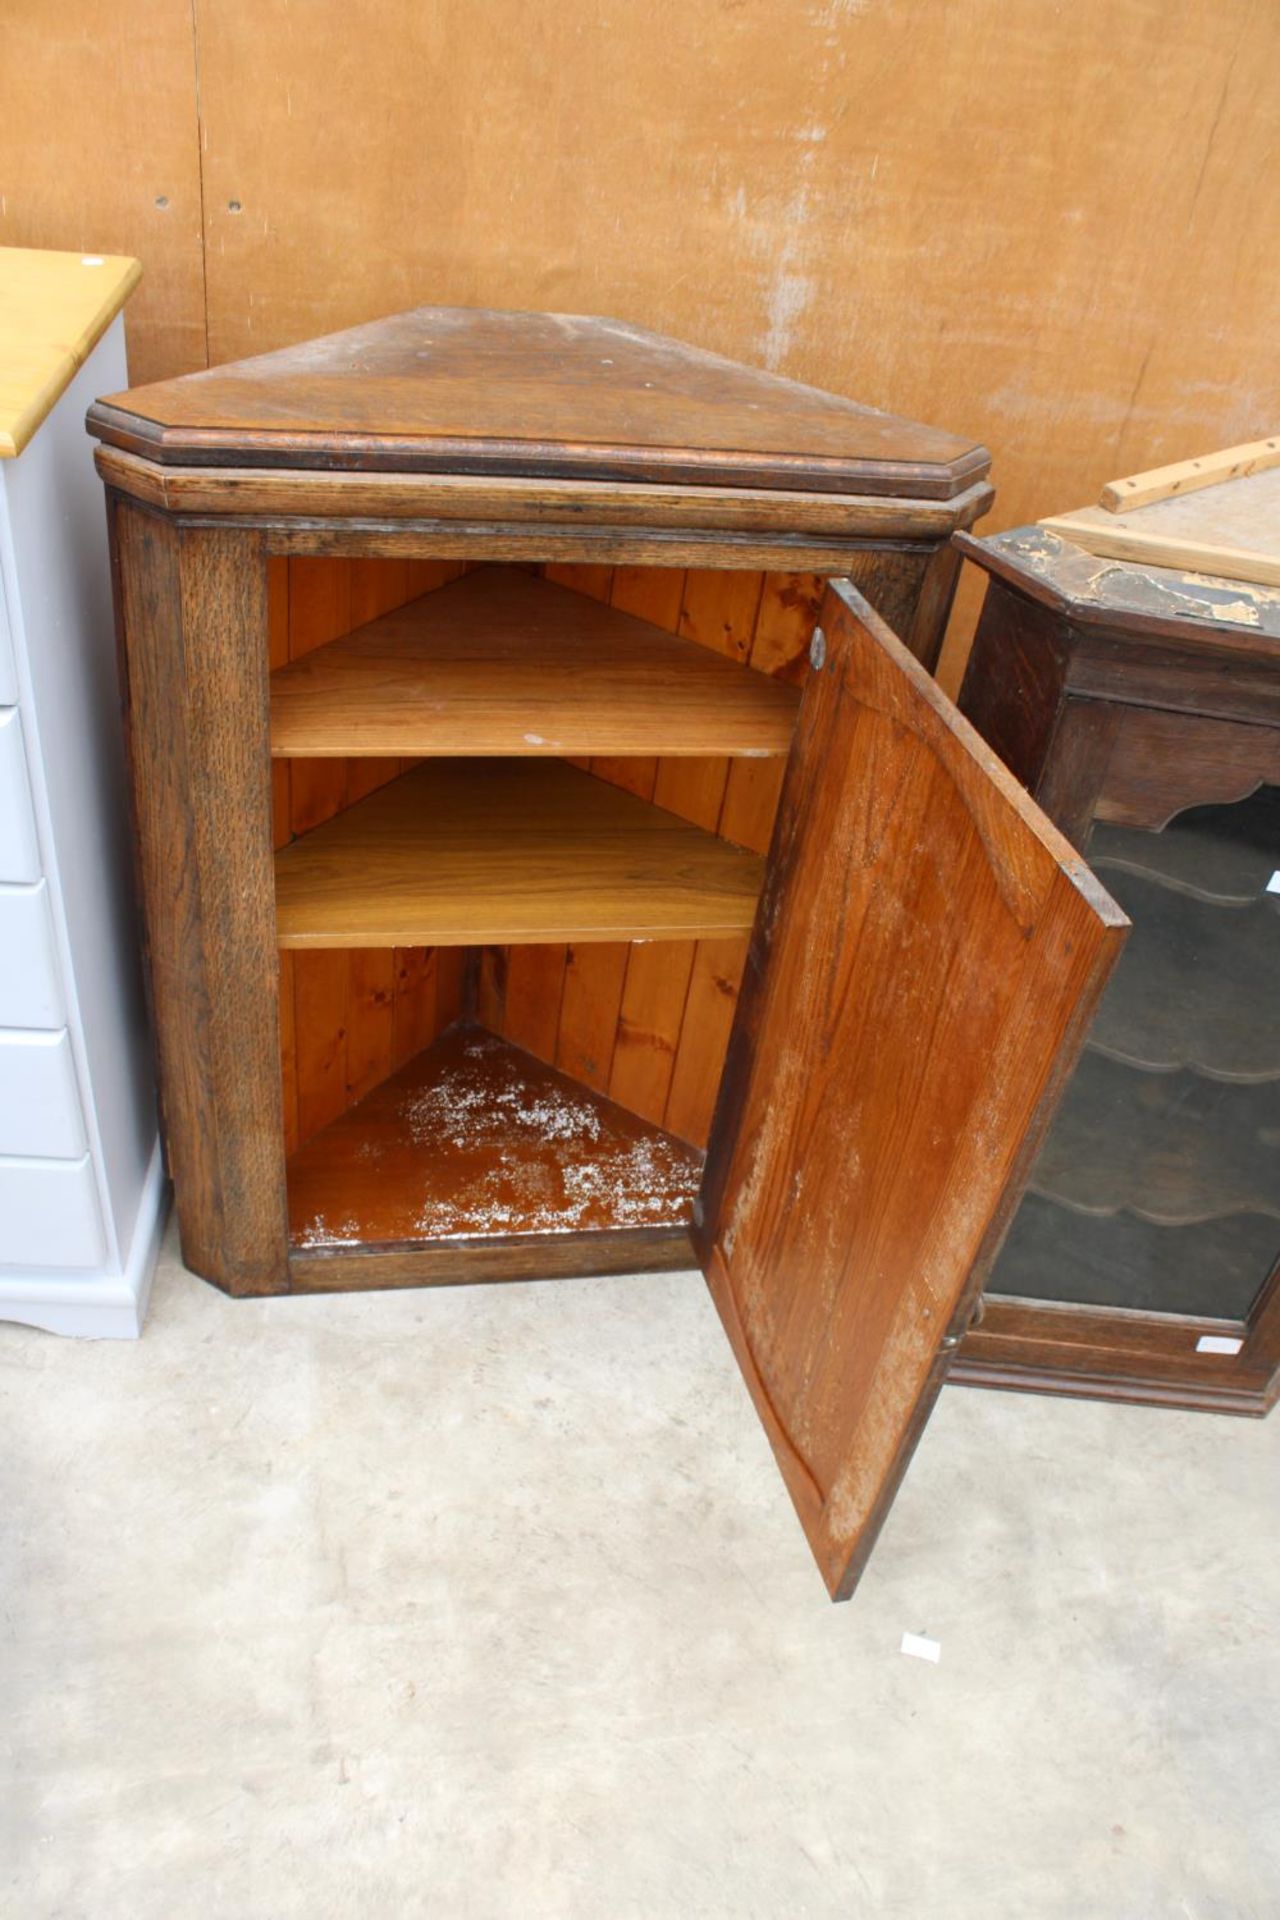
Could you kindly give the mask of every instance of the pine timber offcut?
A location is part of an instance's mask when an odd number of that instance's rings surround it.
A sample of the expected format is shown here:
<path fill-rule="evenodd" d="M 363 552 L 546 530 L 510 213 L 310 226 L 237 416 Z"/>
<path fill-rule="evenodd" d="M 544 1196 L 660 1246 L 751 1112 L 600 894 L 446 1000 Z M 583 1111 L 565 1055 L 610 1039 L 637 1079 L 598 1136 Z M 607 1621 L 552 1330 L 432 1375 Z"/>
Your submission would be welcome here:
<path fill-rule="evenodd" d="M 750 930 L 763 874 L 762 859 L 558 760 L 429 760 L 276 854 L 277 928 L 281 947 L 387 947 L 715 937 Z"/>
<path fill-rule="evenodd" d="M 1041 526 L 1098 557 L 1123 560 L 1168 569 L 1179 569 L 1271 587 L 1280 586 L 1280 469 L 1268 461 L 1268 465 L 1202 490 L 1184 491 L 1123 512 L 1097 505 L 1046 518 Z"/>
<path fill-rule="evenodd" d="M 762 757 L 786 755 L 799 703 L 797 690 L 600 602 L 514 569 L 485 567 L 382 616 L 275 672 L 271 690 L 272 751 L 276 756 L 395 755 L 735 755 Z"/>
<path fill-rule="evenodd" d="M 687 1232 L 702 1170 L 703 1156 L 473 1022 L 459 1022 L 290 1158 L 288 1170 L 290 1237 L 296 1255 L 334 1255 L 364 1248 L 383 1252 L 432 1249 L 439 1255 L 432 1278 L 472 1278 L 476 1260 L 504 1254 L 495 1242 L 539 1240 L 553 1263 L 567 1258 L 569 1272 L 581 1269 L 584 1236 L 598 1237 L 591 1271 L 608 1270 L 621 1256 L 645 1262 L 664 1245 L 676 1264 L 691 1258 Z M 612 1251 L 597 1245 L 601 1235 L 621 1237 Z"/>

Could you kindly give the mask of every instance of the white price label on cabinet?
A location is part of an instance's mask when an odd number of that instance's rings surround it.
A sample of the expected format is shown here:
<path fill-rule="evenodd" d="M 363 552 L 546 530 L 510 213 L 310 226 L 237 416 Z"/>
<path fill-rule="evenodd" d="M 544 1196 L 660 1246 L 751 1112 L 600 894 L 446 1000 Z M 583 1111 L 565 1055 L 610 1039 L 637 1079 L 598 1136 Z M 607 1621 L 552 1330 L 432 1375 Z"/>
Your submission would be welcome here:
<path fill-rule="evenodd" d="M 1196 1352 L 1203 1353 L 1225 1355 L 1236 1355 L 1242 1350 L 1243 1340 L 1238 1337 L 1205 1335 L 1197 1339 Z"/>

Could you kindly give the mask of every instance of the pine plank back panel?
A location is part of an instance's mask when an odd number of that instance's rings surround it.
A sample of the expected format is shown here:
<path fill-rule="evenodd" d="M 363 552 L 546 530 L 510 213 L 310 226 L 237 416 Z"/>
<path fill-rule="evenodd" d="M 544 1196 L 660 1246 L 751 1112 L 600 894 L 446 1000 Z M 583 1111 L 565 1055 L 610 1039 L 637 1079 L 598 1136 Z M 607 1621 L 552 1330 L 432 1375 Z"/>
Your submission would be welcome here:
<path fill-rule="evenodd" d="M 479 1016 L 502 1034 L 699 1148 L 707 1143 L 748 945 L 746 939 L 631 944 L 485 951 Z M 807 678 L 809 649 L 828 577 L 822 574 L 548 564 L 544 576 L 801 688 Z M 785 764 L 774 759 L 595 758 L 589 770 L 755 852 L 768 853 Z M 891 626 L 929 653 L 930 589 L 926 555 L 870 550 L 853 556 L 847 572 Z"/>
<path fill-rule="evenodd" d="M 482 968 L 480 1016 L 500 1034 L 609 1095 L 623 1106 L 698 1147 L 705 1146 L 747 946 L 746 937 L 702 942 L 675 941 L 555 948 L 487 950 Z M 824 582 L 821 576 L 734 571 L 548 564 L 544 577 L 795 685 L 800 683 Z M 752 851 L 767 852 L 784 763 L 724 758 L 593 756 L 590 772 Z"/>
<path fill-rule="evenodd" d="M 286 1153 L 293 1151 L 401 1066 L 462 1013 L 465 957 L 458 953 L 400 949 L 280 953 L 280 1017 Z M 269 657 L 273 669 L 458 576 L 463 563 L 272 557 L 268 563 Z M 393 777 L 410 762 L 376 758 L 273 761 L 273 838 L 276 847 L 330 818 Z"/>
<path fill-rule="evenodd" d="M 493 1031 L 698 1147 L 706 1146 L 747 949 L 741 939 L 487 948 L 477 956 L 475 1012 Z M 287 1142 L 291 1152 L 409 1058 L 464 1010 L 467 968 L 457 949 L 389 951 L 281 953 L 282 1046 Z M 548 563 L 536 569 L 545 578 L 800 688 L 827 576 L 823 574 Z M 295 557 L 270 561 L 271 665 L 281 665 L 460 575 L 467 563 Z M 599 756 L 579 762 L 597 776 L 757 853 L 768 851 L 785 762 L 777 759 Z M 339 812 L 413 762 L 348 759 L 275 762 L 273 774 L 276 846 Z M 848 572 L 899 630 L 911 635 L 921 619 L 930 556 L 889 550 L 856 554 Z"/>

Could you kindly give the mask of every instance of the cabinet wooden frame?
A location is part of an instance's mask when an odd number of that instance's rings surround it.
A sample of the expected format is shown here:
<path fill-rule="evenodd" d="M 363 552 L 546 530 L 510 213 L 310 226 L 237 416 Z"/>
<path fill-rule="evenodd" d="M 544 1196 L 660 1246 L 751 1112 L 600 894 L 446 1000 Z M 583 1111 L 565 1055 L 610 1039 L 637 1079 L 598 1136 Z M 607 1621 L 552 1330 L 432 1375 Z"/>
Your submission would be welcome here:
<path fill-rule="evenodd" d="M 981 449 L 623 330 L 636 387 L 646 368 L 663 367 L 706 444 L 673 444 L 670 414 L 628 402 L 641 445 L 620 454 L 605 431 L 619 418 L 610 354 L 590 356 L 597 434 L 542 316 L 417 315 L 386 323 L 372 346 L 417 385 L 411 406 L 397 380 L 384 392 L 343 336 L 307 351 L 127 395 L 90 413 L 108 489 L 140 869 L 167 1136 L 184 1257 L 197 1272 L 239 1296 L 702 1265 L 829 1592 L 851 1592 L 946 1370 L 1127 925 L 1121 912 L 930 679 L 958 562 L 945 537 L 989 500 Z M 683 984 L 700 995 L 716 1040 L 696 1063 L 719 1087 L 706 1160 L 647 1118 L 639 1091 L 599 1119 L 619 1153 L 670 1145 L 670 1167 L 629 1217 L 607 1201 L 605 1229 L 526 1231 L 530 1208 L 472 1209 L 467 1233 L 416 1207 L 423 1137 L 441 1141 L 430 1176 L 447 1161 L 443 1137 L 402 1128 L 401 1084 L 434 1093 L 429 1054 L 479 1078 L 511 1048 L 487 1014 L 503 997 L 486 948 L 461 983 L 460 1019 L 296 1150 L 320 1186 L 301 1184 L 290 1238 L 268 695 L 274 561 L 299 565 L 328 560 L 535 562 L 550 568 L 682 569 L 712 590 L 710 645 L 742 661 L 740 602 L 762 605 L 766 572 L 827 581 L 800 593 L 777 667 L 802 685 L 786 760 L 741 991 L 719 941 L 701 972 L 688 945 Z M 529 454 L 523 475 L 506 436 L 473 439 L 475 472 L 431 466 L 429 444 L 389 472 L 376 443 L 390 421 L 451 420 L 450 366 L 492 426 L 494 397 L 465 351 L 433 379 L 414 344 L 443 330 L 453 340 L 506 341 L 510 417 L 568 410 L 564 442 Z M 310 1194 L 351 1171 L 385 1120 L 415 1209 L 382 1209 L 380 1233 L 313 1217 Z M 287 421 L 311 418 L 308 467 L 274 459 L 269 418 L 278 405 Z M 550 1120 L 544 1129 L 522 1165 L 554 1172 L 562 1160 Z M 774 419 L 755 457 L 733 453 L 755 418 L 747 393 Z M 577 347 L 615 341 L 614 322 L 572 322 Z M 341 423 L 368 416 L 372 435 L 324 428 L 326 406 Z M 315 403 L 314 369 L 328 354 L 338 369 Z M 466 1135 L 448 1140 L 456 1164 L 483 1154 Z M 762 852 L 777 787 L 751 825 Z M 578 1090 L 603 1110 L 584 1052 Z M 526 1052 L 525 1085 L 556 1085 Z M 507 1081 L 483 1125 L 503 1128 Z M 330 1158 L 348 1118 L 351 1159 Z M 784 474 L 788 485 L 757 488 L 752 473 Z"/>
<path fill-rule="evenodd" d="M 1216 615 L 1213 582 L 1158 570 L 1126 581 L 1129 605 L 1107 600 L 1106 578 L 1119 570 L 1037 528 L 986 540 L 958 533 L 955 547 L 988 574 L 987 595 L 961 693 L 959 706 L 1068 838 L 1083 851 L 1095 820 L 1155 828 L 1189 808 L 1241 801 L 1262 785 L 1280 785 L 1280 631 L 1267 631 L 1265 591 L 1219 582 L 1223 614 Z M 1261 1416 L 1280 1398 L 1280 1262 L 1276 1263 L 1242 1321 L 990 1294 L 957 1355 L 951 1378 L 970 1384 Z M 1240 1341 L 1238 1353 L 1197 1349 L 1201 1342 Z"/>
<path fill-rule="evenodd" d="M 443 1260 L 434 1249 L 317 1253 L 289 1248 L 279 1068 L 279 973 L 272 862 L 266 568 L 270 556 L 316 553 L 315 529 L 304 523 L 166 513 L 110 484 L 108 507 L 148 973 L 159 1059 L 162 1110 L 184 1258 L 193 1269 L 234 1295 L 436 1283 L 446 1265 L 453 1280 L 679 1266 L 690 1258 L 688 1234 L 662 1230 L 624 1242 L 607 1254 L 594 1235 L 555 1247 L 517 1236 Z M 577 526 L 553 542 L 538 533 L 512 553 L 509 529 L 389 523 L 376 528 L 335 519 L 325 530 L 323 551 L 328 557 L 480 560 L 547 559 L 635 564 L 672 562 L 671 544 L 664 533 Z M 851 542 L 805 555 L 855 575 L 888 606 L 930 664 L 936 656 L 958 564 L 949 547 Z M 780 558 L 777 542 L 723 544 L 683 543 L 675 558 L 762 571 Z M 104 480 L 121 477 L 114 448 L 96 455 Z"/>

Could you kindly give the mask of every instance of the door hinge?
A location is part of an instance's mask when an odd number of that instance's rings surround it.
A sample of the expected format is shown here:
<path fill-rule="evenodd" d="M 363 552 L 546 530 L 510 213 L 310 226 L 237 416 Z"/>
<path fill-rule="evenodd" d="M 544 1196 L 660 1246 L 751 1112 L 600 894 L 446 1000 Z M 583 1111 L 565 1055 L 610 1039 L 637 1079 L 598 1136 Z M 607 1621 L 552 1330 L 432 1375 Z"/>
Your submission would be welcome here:
<path fill-rule="evenodd" d="M 985 1310 L 985 1295 L 980 1293 L 964 1318 L 958 1330 L 949 1332 L 940 1343 L 940 1350 L 944 1352 L 954 1351 L 961 1343 L 968 1332 L 981 1323 Z"/>

